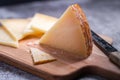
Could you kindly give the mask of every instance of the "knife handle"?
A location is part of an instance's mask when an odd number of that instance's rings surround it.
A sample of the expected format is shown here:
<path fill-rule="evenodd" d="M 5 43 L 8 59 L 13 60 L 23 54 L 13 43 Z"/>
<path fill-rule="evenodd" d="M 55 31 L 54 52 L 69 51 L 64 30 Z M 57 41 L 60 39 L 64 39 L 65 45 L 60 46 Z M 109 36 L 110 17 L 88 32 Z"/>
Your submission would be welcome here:
<path fill-rule="evenodd" d="M 109 54 L 109 58 L 114 64 L 115 62 L 116 66 L 117 64 L 120 69 L 120 52 L 112 52 Z"/>

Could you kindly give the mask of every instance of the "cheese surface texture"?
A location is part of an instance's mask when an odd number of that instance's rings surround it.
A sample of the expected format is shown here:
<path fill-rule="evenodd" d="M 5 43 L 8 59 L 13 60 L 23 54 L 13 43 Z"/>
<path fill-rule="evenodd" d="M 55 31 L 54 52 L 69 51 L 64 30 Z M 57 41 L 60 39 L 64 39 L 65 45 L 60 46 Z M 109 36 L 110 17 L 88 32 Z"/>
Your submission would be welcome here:
<path fill-rule="evenodd" d="M 57 20 L 56 18 L 52 17 L 42 14 L 35 14 L 35 15 L 31 21 L 28 25 L 24 32 L 26 34 L 28 33 L 32 33 L 36 32 L 37 33 L 41 33 L 42 35 L 52 27 L 53 25 Z"/>
<path fill-rule="evenodd" d="M 92 48 L 92 39 L 89 26 L 87 22 L 87 20 L 85 16 L 85 15 L 82 10 L 79 6 L 80 5 L 75 4 L 75 5 L 70 6 L 64 13 L 60 18 L 53 26 L 49 31 L 44 34 L 40 40 L 40 44 L 49 46 L 55 48 L 60 49 L 71 53 L 75 53 L 73 54 L 81 57 L 79 58 L 85 58 L 91 54 Z"/>
<path fill-rule="evenodd" d="M 14 40 L 9 34 L 3 27 L 0 27 L 0 44 L 13 47 L 18 47 L 18 41 Z"/>
<path fill-rule="evenodd" d="M 24 30 L 28 24 L 29 22 L 29 20 L 27 19 L 4 19 L 0 20 L 0 22 L 2 25 L 6 30 L 7 32 L 8 30 L 8 32 L 15 40 L 19 40 L 23 38 L 24 37 L 23 34 Z"/>
<path fill-rule="evenodd" d="M 36 48 L 30 48 L 31 53 L 33 60 L 34 64 L 40 64 L 49 62 L 57 60 L 55 58 L 48 54 Z"/>

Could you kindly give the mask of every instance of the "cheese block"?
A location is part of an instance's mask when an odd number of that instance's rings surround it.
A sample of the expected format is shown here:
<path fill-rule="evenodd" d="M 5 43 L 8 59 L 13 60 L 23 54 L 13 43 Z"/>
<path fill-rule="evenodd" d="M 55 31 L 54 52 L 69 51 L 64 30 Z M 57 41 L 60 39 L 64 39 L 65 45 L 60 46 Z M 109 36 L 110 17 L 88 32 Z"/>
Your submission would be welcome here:
<path fill-rule="evenodd" d="M 0 44 L 3 45 L 14 47 L 18 47 L 18 41 L 14 40 L 9 34 L 3 27 L 0 27 Z"/>
<path fill-rule="evenodd" d="M 30 48 L 31 53 L 33 60 L 34 64 L 40 64 L 49 62 L 57 60 L 54 58 L 54 57 L 36 48 Z"/>
<path fill-rule="evenodd" d="M 70 53 L 74 53 L 72 54 L 79 56 L 79 58 L 84 58 L 88 57 L 91 53 L 92 49 L 92 39 L 90 30 L 87 20 L 83 11 L 78 4 L 74 4 L 69 7 L 68 8 L 60 18 L 53 26 L 49 31 L 44 34 L 40 40 L 40 44 L 43 45 L 44 45 L 54 48 L 66 51 Z"/>
<path fill-rule="evenodd" d="M 24 30 L 28 24 L 29 22 L 29 20 L 27 19 L 4 19 L 0 20 L 0 21 L 2 25 L 8 32 L 15 40 L 19 40 L 23 38 L 24 37 L 23 34 Z"/>
<path fill-rule="evenodd" d="M 42 35 L 51 28 L 51 26 L 58 20 L 56 18 L 48 16 L 43 14 L 37 14 L 39 13 L 35 14 L 35 15 L 31 21 L 28 25 L 24 32 L 26 36 L 27 33 L 34 33 L 34 32 L 41 33 L 40 37 Z M 35 34 L 36 34 L 37 33 L 35 33 Z"/>

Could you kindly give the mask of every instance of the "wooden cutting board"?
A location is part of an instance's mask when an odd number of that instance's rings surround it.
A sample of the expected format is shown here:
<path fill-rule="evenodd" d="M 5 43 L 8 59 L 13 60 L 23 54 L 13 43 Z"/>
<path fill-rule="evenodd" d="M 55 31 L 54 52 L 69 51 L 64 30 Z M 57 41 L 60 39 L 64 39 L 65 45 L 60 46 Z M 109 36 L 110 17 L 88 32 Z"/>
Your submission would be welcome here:
<path fill-rule="evenodd" d="M 110 80 L 119 80 L 120 78 L 120 69 L 114 65 L 114 64 L 109 61 L 108 57 L 106 57 L 102 51 L 101 51 L 94 45 L 92 54 L 86 59 L 82 60 L 77 60 L 72 58 L 68 58 L 61 52 L 57 52 L 53 49 L 47 49 L 42 47 L 38 45 L 38 38 L 31 38 L 27 39 L 20 41 L 20 48 L 17 49 L 5 46 L 0 45 L 0 60 L 23 70 L 31 73 L 43 78 L 47 80 L 72 80 L 76 78 L 76 77 L 81 75 L 82 74 L 90 73 L 91 74 L 95 74 L 108 78 Z M 57 61 L 52 62 L 44 64 L 38 65 L 33 65 L 32 59 L 30 54 L 29 52 L 29 48 L 32 47 L 36 47 L 45 51 L 51 54 L 52 55 L 57 58 Z M 104 36 L 101 36 L 110 43 L 112 43 L 112 39 L 108 37 Z"/>

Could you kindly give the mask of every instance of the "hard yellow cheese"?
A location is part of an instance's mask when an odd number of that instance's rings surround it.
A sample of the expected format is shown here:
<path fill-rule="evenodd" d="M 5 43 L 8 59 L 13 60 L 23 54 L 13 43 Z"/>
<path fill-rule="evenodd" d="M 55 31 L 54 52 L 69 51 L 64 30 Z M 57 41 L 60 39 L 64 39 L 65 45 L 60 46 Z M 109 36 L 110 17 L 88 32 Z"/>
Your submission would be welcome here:
<path fill-rule="evenodd" d="M 41 35 L 42 35 L 52 27 L 50 26 L 54 26 L 53 25 L 57 20 L 57 19 L 43 14 L 37 14 L 39 13 L 35 14 L 35 15 L 31 21 L 28 25 L 24 32 L 24 36 L 25 35 L 29 33 L 39 34 L 41 33 Z M 35 32 L 36 32 L 37 33 L 35 33 Z"/>
<path fill-rule="evenodd" d="M 24 37 L 23 34 L 24 30 L 28 24 L 29 22 L 29 20 L 27 19 L 2 19 L 4 20 L 0 20 L 0 22 L 2 25 L 8 32 L 15 40 L 19 40 L 23 38 Z"/>
<path fill-rule="evenodd" d="M 59 49 L 61 49 L 68 52 L 73 53 L 81 58 L 85 58 L 91 54 L 92 48 L 92 40 L 89 26 L 87 22 L 87 20 L 85 16 L 85 15 L 82 10 L 79 6 L 80 5 L 75 4 L 75 5 L 70 6 L 64 13 L 61 17 L 53 26 L 49 31 L 44 34 L 40 40 L 40 44 Z"/>
<path fill-rule="evenodd" d="M 55 58 L 48 54 L 36 48 L 30 48 L 31 53 L 33 60 L 34 64 L 40 64 L 49 62 L 57 60 Z"/>
<path fill-rule="evenodd" d="M 0 44 L 8 46 L 17 47 L 18 47 L 18 41 L 14 40 L 9 34 L 3 27 L 0 27 Z"/>

